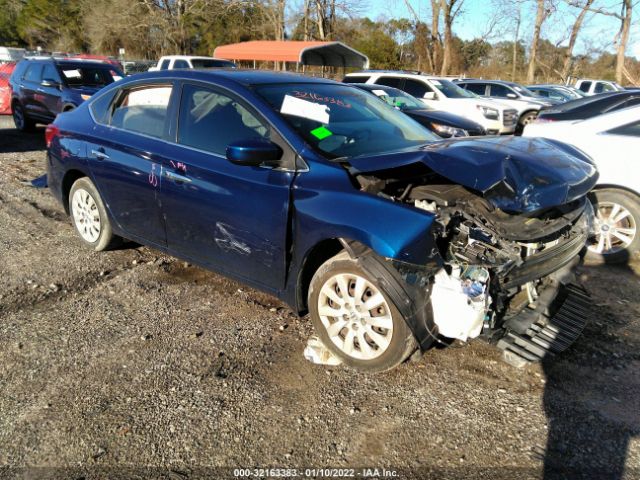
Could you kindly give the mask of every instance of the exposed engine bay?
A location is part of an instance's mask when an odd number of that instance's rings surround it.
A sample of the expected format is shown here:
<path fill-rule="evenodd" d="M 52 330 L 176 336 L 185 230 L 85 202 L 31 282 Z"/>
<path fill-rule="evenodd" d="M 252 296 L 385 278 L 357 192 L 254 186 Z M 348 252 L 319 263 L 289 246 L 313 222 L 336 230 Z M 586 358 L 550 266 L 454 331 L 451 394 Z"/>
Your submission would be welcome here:
<path fill-rule="evenodd" d="M 507 332 L 532 332 L 533 325 L 541 319 L 543 314 L 550 315 L 549 309 L 564 284 L 570 284 L 572 277 L 571 269 L 577 262 L 588 235 L 593 212 L 590 202 L 583 196 L 564 205 L 524 213 L 504 211 L 472 189 L 455 184 L 432 172 L 417 177 L 404 169 L 395 169 L 368 175 L 362 174 L 354 176 L 361 190 L 407 204 L 435 215 L 434 233 L 436 245 L 442 260 L 442 268 L 430 279 L 433 319 L 440 335 L 465 341 L 482 334 L 496 341 Z M 552 333 L 546 341 L 552 342 L 558 334 Z M 541 329 L 551 322 L 543 319 Z"/>

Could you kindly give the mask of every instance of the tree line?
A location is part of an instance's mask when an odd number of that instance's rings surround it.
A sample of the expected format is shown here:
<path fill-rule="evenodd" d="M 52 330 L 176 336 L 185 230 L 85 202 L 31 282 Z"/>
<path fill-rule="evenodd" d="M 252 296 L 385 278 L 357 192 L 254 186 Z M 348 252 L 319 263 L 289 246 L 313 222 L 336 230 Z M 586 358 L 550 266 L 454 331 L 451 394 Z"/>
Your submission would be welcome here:
<path fill-rule="evenodd" d="M 115 55 L 124 47 L 128 58 L 155 59 L 164 54 L 211 54 L 217 45 L 258 39 L 335 40 L 342 41 L 368 55 L 374 68 L 413 69 L 444 75 L 465 74 L 469 76 L 498 77 L 531 83 L 535 81 L 565 81 L 572 76 L 589 76 L 615 80 L 624 84 L 637 84 L 640 79 L 640 63 L 628 53 L 635 19 L 633 13 L 640 0 L 483 0 L 483 8 L 486 13 L 486 31 L 471 39 L 464 39 L 457 35 L 457 29 L 475 0 L 403 0 L 407 18 L 370 18 L 365 15 L 367 7 L 363 0 L 0 0 L 0 45 L 34 48 L 39 46 L 48 51 L 81 52 Z M 607 19 L 610 31 L 591 45 L 582 37 L 584 47 L 575 53 L 586 23 L 598 18 Z"/>

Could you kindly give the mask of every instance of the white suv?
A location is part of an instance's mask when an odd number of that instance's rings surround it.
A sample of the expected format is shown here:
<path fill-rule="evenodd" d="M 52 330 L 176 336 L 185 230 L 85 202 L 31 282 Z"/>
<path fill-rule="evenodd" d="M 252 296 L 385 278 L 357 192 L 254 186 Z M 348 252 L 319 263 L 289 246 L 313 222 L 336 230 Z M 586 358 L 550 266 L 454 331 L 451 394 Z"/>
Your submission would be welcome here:
<path fill-rule="evenodd" d="M 342 81 L 346 83 L 357 83 L 378 84 L 397 88 L 411 94 L 432 108 L 457 114 L 479 123 L 486 129 L 488 134 L 509 134 L 514 133 L 518 120 L 517 111 L 501 103 L 491 100 L 481 98 L 471 92 L 467 92 L 446 78 L 429 76 L 422 74 L 397 71 L 364 71 L 346 75 Z"/>
<path fill-rule="evenodd" d="M 198 69 L 221 68 L 237 68 L 234 62 L 227 60 L 203 56 L 170 55 L 161 57 L 156 66 L 149 68 L 149 71 L 154 71 L 178 69 Z"/>

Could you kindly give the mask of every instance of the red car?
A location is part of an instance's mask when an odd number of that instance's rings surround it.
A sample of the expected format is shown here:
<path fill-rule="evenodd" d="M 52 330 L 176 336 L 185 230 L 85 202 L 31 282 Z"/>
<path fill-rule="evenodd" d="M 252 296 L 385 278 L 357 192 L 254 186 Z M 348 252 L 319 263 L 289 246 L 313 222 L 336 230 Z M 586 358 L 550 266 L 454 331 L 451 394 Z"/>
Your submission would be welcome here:
<path fill-rule="evenodd" d="M 115 66 L 118 70 L 123 71 L 123 67 L 121 63 L 116 59 L 112 57 L 102 55 L 98 55 L 83 53 L 81 54 L 76 54 L 68 55 L 69 57 L 101 61 Z"/>
<path fill-rule="evenodd" d="M 0 64 L 0 115 L 11 115 L 11 89 L 9 85 L 9 79 L 16 65 L 13 61 L 8 63 Z"/>

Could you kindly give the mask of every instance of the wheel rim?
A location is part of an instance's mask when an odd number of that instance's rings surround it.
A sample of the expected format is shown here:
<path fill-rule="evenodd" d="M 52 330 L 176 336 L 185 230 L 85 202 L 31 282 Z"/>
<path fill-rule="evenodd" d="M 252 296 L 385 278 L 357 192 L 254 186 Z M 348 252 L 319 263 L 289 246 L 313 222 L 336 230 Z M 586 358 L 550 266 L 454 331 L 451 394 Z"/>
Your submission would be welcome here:
<path fill-rule="evenodd" d="M 537 117 L 537 115 L 530 115 L 532 114 L 528 115 L 524 118 L 522 123 L 523 125 L 527 125 L 533 122 Z"/>
<path fill-rule="evenodd" d="M 629 210 L 620 204 L 612 202 L 599 202 L 596 214 L 595 223 L 595 232 L 591 243 L 588 248 L 592 252 L 602 255 L 609 255 L 624 250 L 629 247 L 636 237 L 637 231 L 637 227 L 635 219 Z"/>
<path fill-rule="evenodd" d="M 322 286 L 318 300 L 318 313 L 321 321 L 329 337 L 335 346 L 347 355 L 359 360 L 370 360 L 378 357 L 386 351 L 390 344 L 393 332 L 393 323 L 392 314 L 388 304 L 384 297 L 377 287 L 360 275 L 349 273 L 342 273 L 330 277 Z"/>
<path fill-rule="evenodd" d="M 72 211 L 75 225 L 83 239 L 90 243 L 94 243 L 99 238 L 101 230 L 101 223 L 100 214 L 96 202 L 89 192 L 81 188 L 74 192 L 72 199 Z"/>
<path fill-rule="evenodd" d="M 24 125 L 24 118 L 23 113 L 21 107 L 15 105 L 13 109 L 13 114 L 14 122 L 16 126 L 18 129 L 22 129 Z"/>

